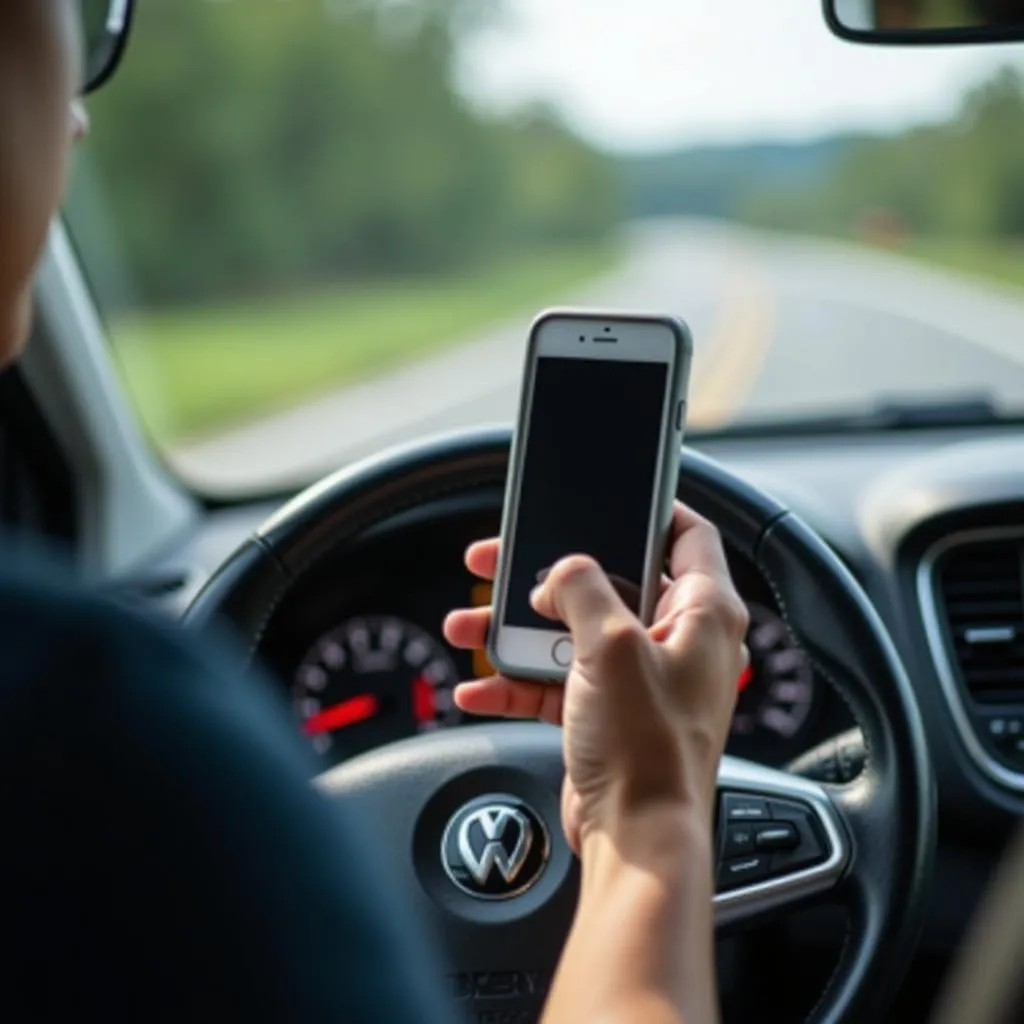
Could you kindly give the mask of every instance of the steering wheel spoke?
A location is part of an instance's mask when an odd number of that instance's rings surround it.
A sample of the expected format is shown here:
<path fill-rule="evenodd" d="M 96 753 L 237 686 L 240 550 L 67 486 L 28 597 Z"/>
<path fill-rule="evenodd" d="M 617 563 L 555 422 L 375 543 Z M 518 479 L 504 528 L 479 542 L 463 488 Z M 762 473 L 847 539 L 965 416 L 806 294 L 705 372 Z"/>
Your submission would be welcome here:
<path fill-rule="evenodd" d="M 716 924 L 721 927 L 746 922 L 805 903 L 836 888 L 852 860 L 851 839 L 826 788 L 804 778 L 747 761 L 725 757 L 719 770 L 716 833 Z"/>

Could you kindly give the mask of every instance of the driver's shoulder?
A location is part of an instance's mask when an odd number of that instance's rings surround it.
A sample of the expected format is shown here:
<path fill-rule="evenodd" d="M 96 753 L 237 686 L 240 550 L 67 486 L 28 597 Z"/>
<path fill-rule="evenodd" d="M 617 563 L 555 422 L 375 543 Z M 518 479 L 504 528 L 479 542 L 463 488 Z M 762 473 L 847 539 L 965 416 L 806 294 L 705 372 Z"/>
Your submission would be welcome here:
<path fill-rule="evenodd" d="M 75 714 L 90 719 L 105 709 L 112 715 L 137 718 L 140 724 L 151 718 L 150 706 L 164 701 L 169 690 L 175 692 L 177 706 L 219 702 L 227 691 L 242 688 L 257 692 L 261 689 L 223 640 L 193 636 L 172 619 L 129 604 L 100 585 L 87 582 L 66 563 L 50 554 L 0 548 L 0 713 L 43 714 L 46 706 L 53 706 L 55 723 Z"/>

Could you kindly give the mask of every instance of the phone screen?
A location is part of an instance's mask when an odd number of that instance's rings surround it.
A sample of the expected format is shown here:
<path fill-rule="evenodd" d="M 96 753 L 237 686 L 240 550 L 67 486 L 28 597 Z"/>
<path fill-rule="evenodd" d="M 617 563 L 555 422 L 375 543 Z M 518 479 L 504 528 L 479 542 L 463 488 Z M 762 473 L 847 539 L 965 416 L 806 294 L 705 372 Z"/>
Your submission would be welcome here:
<path fill-rule="evenodd" d="M 668 370 L 666 363 L 542 357 L 537 360 L 520 485 L 504 621 L 509 626 L 549 630 L 560 627 L 536 614 L 529 605 L 529 594 L 553 563 L 571 553 L 585 553 L 595 558 L 619 589 L 634 612 L 638 610 L 663 422 L 662 418 Z"/>

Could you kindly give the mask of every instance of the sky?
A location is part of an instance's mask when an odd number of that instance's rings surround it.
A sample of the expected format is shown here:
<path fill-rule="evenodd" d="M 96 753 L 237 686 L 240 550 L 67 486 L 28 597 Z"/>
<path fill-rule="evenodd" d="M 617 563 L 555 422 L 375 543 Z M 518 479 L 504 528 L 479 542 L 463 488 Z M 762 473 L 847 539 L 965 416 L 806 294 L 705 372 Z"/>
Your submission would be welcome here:
<path fill-rule="evenodd" d="M 614 149 L 641 150 L 768 138 L 805 138 L 851 128 L 890 129 L 950 114 L 965 88 L 1009 62 L 1024 68 L 1024 45 L 977 47 L 897 48 L 857 46 L 833 38 L 824 23 L 819 0 L 507 0 L 510 10 L 501 24 L 484 32 L 465 55 L 461 79 L 468 94 L 486 106 L 503 109 L 537 98 L 556 103 L 576 129 L 597 143 Z"/>

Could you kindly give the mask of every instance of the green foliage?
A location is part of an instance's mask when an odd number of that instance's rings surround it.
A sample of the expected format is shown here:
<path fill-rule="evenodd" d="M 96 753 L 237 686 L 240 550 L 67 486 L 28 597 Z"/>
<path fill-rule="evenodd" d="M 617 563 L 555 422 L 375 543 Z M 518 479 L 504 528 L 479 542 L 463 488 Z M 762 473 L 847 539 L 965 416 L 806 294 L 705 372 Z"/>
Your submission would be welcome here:
<path fill-rule="evenodd" d="M 606 237 L 618 217 L 616 183 L 605 159 L 547 115 L 511 120 L 485 116 L 469 107 L 452 84 L 459 41 L 495 11 L 495 4 L 472 0 L 148 0 L 140 5 L 131 47 L 116 84 L 91 101 L 94 129 L 68 219 L 85 246 L 91 239 L 88 180 L 102 183 L 101 196 L 137 293 L 149 304 L 190 304 L 282 292 L 307 285 L 393 275 L 442 274 L 506 255 L 511 247 Z"/>
<path fill-rule="evenodd" d="M 967 94 L 956 114 L 946 123 L 920 126 L 892 136 L 838 136 L 814 142 L 704 150 L 639 160 L 625 166 L 627 192 L 632 210 L 646 213 L 653 193 L 643 188 L 653 177 L 657 183 L 658 212 L 693 213 L 738 219 L 769 228 L 871 237 L 880 230 L 898 235 L 968 240 L 992 239 L 1010 241 L 1024 239 L 1024 81 L 1018 71 L 1006 68 Z"/>
<path fill-rule="evenodd" d="M 869 140 L 850 150 L 827 177 L 801 201 L 793 190 L 762 194 L 743 212 L 761 223 L 774 212 L 777 226 L 844 232 L 862 232 L 866 218 L 882 210 L 910 234 L 958 239 L 1020 239 L 1024 234 L 1024 82 L 1018 72 L 1006 68 L 967 95 L 956 115 L 946 123 L 915 128 L 896 136 Z"/>
<path fill-rule="evenodd" d="M 627 157 L 619 162 L 625 199 L 630 213 L 636 216 L 684 215 L 721 218 L 735 216 L 739 205 L 755 192 L 762 189 L 790 188 L 800 191 L 817 185 L 847 150 L 861 140 L 855 136 L 837 136 L 809 143 L 758 143 L 735 146 L 713 146 Z"/>

